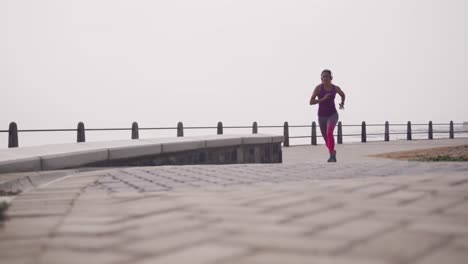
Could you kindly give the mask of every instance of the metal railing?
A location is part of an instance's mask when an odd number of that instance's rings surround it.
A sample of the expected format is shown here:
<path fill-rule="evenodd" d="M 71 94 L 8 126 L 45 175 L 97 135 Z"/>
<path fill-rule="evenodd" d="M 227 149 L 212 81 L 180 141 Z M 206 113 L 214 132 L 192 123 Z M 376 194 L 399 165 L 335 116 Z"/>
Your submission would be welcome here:
<path fill-rule="evenodd" d="M 16 122 L 10 122 L 8 130 L 0 130 L 0 134 L 8 132 L 8 147 L 11 148 L 19 147 L 19 133 L 36 132 L 77 132 L 77 142 L 86 142 L 86 131 L 131 131 L 131 139 L 139 139 L 139 132 L 146 130 L 176 130 L 177 137 L 184 137 L 184 130 L 209 129 L 216 129 L 217 134 L 223 134 L 225 129 L 242 129 L 251 128 L 253 134 L 257 134 L 260 128 L 283 128 L 284 141 L 283 146 L 288 147 L 291 139 L 311 138 L 310 145 L 317 145 L 317 125 L 315 121 L 310 125 L 289 125 L 287 121 L 282 125 L 271 125 L 259 126 L 257 122 L 253 122 L 252 126 L 223 126 L 223 122 L 218 122 L 217 126 L 200 126 L 184 127 L 183 122 L 178 122 L 177 127 L 139 127 L 137 122 L 133 122 L 131 127 L 123 128 L 85 128 L 84 122 L 79 122 L 76 129 L 27 129 L 19 130 Z M 427 139 L 433 139 L 435 134 L 447 134 L 448 138 L 453 139 L 456 133 L 468 133 L 468 131 L 454 131 L 454 125 L 463 125 L 463 123 L 455 123 L 451 120 L 450 123 L 438 123 L 434 124 L 430 120 L 428 124 L 413 124 L 409 121 L 405 124 L 389 124 L 388 121 L 383 124 L 368 124 L 364 121 L 360 124 L 343 125 L 341 121 L 337 123 L 337 133 L 336 135 L 338 144 L 343 144 L 343 137 L 361 137 L 361 143 L 367 142 L 367 136 L 383 136 L 383 141 L 390 141 L 390 135 L 399 135 L 406 134 L 406 140 L 412 140 L 414 134 L 427 134 Z M 289 128 L 311 128 L 311 134 L 304 136 L 290 136 Z M 343 134 L 343 127 L 361 127 L 361 134 Z M 390 126 L 395 127 L 402 126 L 406 126 L 406 132 L 390 133 Z M 367 133 L 367 127 L 383 127 L 383 133 Z M 427 126 L 427 131 L 412 132 L 412 126 Z M 433 126 L 447 126 L 448 130 L 438 131 L 434 131 Z"/>

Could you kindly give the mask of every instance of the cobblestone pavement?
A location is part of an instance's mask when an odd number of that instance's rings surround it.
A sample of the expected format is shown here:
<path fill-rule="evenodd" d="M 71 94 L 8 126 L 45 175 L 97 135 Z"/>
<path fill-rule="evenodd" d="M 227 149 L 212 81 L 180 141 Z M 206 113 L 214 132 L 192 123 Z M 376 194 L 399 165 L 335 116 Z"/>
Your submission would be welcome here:
<path fill-rule="evenodd" d="M 0 263 L 142 263 L 218 263 L 222 264 L 245 263 L 394 263 L 399 264 L 468 263 L 468 163 L 428 163 L 395 161 L 375 159 L 331 164 L 324 162 L 289 162 L 281 164 L 216 165 L 210 166 L 173 166 L 122 168 L 80 173 L 66 177 L 16 197 L 8 211 L 9 218 L 0 229 Z"/>

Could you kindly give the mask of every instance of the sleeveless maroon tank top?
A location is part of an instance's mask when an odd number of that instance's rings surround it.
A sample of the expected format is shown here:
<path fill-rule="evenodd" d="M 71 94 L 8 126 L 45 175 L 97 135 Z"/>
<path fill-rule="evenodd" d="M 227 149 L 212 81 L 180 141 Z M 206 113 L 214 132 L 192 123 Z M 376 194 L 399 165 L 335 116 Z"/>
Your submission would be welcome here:
<path fill-rule="evenodd" d="M 330 116 L 336 113 L 338 113 L 337 112 L 335 104 L 336 90 L 336 86 L 332 84 L 332 88 L 330 91 L 326 91 L 323 84 L 320 86 L 319 99 L 325 96 L 326 93 L 330 94 L 330 95 L 327 100 L 323 101 L 324 102 L 319 103 L 318 114 L 318 116 L 325 117 Z"/>

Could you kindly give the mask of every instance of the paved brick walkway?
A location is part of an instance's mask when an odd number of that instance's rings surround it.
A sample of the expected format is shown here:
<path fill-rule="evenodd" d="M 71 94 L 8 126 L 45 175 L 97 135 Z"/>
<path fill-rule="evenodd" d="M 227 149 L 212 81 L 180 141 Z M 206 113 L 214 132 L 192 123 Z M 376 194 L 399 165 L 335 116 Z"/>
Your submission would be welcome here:
<path fill-rule="evenodd" d="M 468 163 L 426 163 L 356 158 L 330 165 L 323 161 L 288 160 L 294 153 L 294 147 L 285 151 L 285 164 L 218 165 L 214 166 L 174 166 L 123 168 L 77 173 L 25 193 L 15 198 L 8 212 L 10 219 L 0 229 L 0 263 L 136 263 L 219 263 L 223 264 L 246 263 L 397 263 L 468 263 Z M 305 151 L 307 147 L 297 147 L 296 151 Z"/>

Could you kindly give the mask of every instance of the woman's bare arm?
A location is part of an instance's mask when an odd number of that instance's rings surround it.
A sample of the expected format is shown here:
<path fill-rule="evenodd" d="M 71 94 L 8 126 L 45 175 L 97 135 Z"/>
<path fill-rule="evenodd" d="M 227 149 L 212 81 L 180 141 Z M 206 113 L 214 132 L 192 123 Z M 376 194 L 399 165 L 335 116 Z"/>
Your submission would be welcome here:
<path fill-rule="evenodd" d="M 314 91 L 311 97 L 310 101 L 310 105 L 314 105 L 324 101 L 325 100 L 330 96 L 329 94 L 325 94 L 323 98 L 316 99 L 316 97 L 318 97 L 320 90 L 320 86 L 317 86 Z"/>
<path fill-rule="evenodd" d="M 341 99 L 341 103 L 338 105 L 340 105 L 340 109 L 344 109 L 345 98 L 346 98 L 345 94 L 341 89 L 340 87 L 336 87 L 336 90 L 339 95 L 340 95 Z"/>

